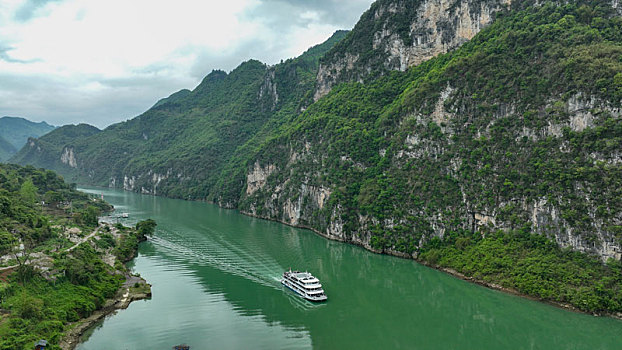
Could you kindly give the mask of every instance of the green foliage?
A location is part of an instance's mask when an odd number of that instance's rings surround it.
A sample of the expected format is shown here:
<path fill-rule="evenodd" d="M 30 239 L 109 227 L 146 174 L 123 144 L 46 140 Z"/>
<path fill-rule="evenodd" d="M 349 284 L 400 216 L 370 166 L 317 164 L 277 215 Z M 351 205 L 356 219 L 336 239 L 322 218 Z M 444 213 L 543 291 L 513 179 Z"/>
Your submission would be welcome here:
<path fill-rule="evenodd" d="M 41 338 L 49 340 L 52 349 L 59 349 L 58 344 L 67 324 L 88 316 L 95 310 L 101 307 L 106 299 L 112 296 L 120 286 L 123 279 L 121 276 L 102 272 L 99 279 L 91 279 L 85 284 L 75 284 L 66 279 L 60 279 L 52 283 L 38 276 L 26 284 L 12 284 L 11 291 L 6 299 L 2 302 L 1 307 L 11 311 L 10 317 L 4 319 L 4 324 L 0 326 L 0 349 L 17 349 L 30 348 L 33 342 Z"/>
<path fill-rule="evenodd" d="M 103 233 L 105 234 L 100 234 L 100 239 L 96 241 L 97 246 L 98 248 L 103 249 L 112 248 L 116 246 L 116 242 L 114 238 L 111 234 L 107 233 Z"/>
<path fill-rule="evenodd" d="M 151 219 L 149 219 L 138 222 L 134 230 L 128 230 L 124 228 L 121 229 L 121 237 L 118 244 L 114 250 L 115 255 L 121 262 L 126 262 L 134 258 L 139 243 L 147 239 L 147 237 L 152 235 L 157 225 L 155 221 Z"/>
<path fill-rule="evenodd" d="M 72 244 L 56 235 L 57 230 L 66 226 L 82 225 L 83 230 L 97 226 L 97 215 L 100 211 L 112 209 L 109 205 L 77 191 L 52 172 L 28 167 L 0 164 L 0 255 L 16 251 L 18 239 L 24 243 L 25 249 L 17 261 L 21 263 L 9 277 L 8 283 L 0 282 L 0 307 L 3 311 L 0 317 L 0 349 L 29 349 L 34 341 L 44 338 L 51 342 L 51 349 L 59 349 L 58 343 L 67 325 L 87 316 L 104 305 L 105 300 L 114 296 L 125 278 L 102 261 L 101 252 L 117 245 L 112 235 L 103 233 L 100 240 L 92 246 L 87 242 L 78 246 L 70 252 L 60 250 Z M 54 257 L 54 267 L 47 272 L 48 278 L 43 278 L 27 259 L 33 251 L 44 251 Z M 156 222 L 151 221 L 139 224 L 144 234 L 151 232 Z M 138 230 L 122 229 L 129 231 L 126 235 L 138 236 Z M 71 210 L 75 210 L 75 216 L 70 216 Z M 43 198 L 46 204 L 39 204 Z M 73 203 L 67 207 L 67 202 Z"/>
<path fill-rule="evenodd" d="M 12 249 L 15 245 L 15 237 L 11 234 L 8 232 L 4 231 L 0 231 L 0 256 L 3 255 L 8 254 Z"/>
<path fill-rule="evenodd" d="M 51 171 L 5 164 L 0 164 L 0 251 L 8 252 L 12 249 L 6 247 L 19 239 L 31 246 L 37 246 L 42 244 L 46 241 L 55 238 L 49 223 L 53 215 L 61 213 L 68 215 L 73 209 L 77 213 L 75 223 L 89 227 L 97 227 L 97 216 L 100 212 L 112 209 L 110 205 L 100 200 L 91 198 L 86 194 L 75 191 L 74 187 L 65 183 L 62 178 Z"/>
<path fill-rule="evenodd" d="M 37 189 L 32 182 L 30 179 L 23 182 L 19 192 L 20 195 L 22 200 L 28 205 L 34 205 L 37 198 L 36 197 L 37 193 Z"/>
<path fill-rule="evenodd" d="M 42 317 L 43 302 L 41 299 L 31 296 L 23 292 L 19 297 L 16 302 L 14 306 L 16 314 L 20 317 L 24 319 L 33 319 Z"/>
<path fill-rule="evenodd" d="M 620 261 L 611 261 L 605 265 L 596 257 L 565 249 L 560 249 L 556 243 L 540 235 L 518 230 L 509 232 L 496 232 L 482 239 L 473 240 L 468 237 L 463 237 L 460 245 L 451 243 L 447 239 L 443 241 L 438 240 L 436 244 L 428 243 L 420 255 L 422 259 L 436 265 L 451 268 L 463 274 L 488 282 L 500 284 L 504 287 L 513 289 L 521 293 L 546 300 L 570 304 L 584 311 L 595 312 L 622 312 L 622 279 Z"/>
<path fill-rule="evenodd" d="M 154 232 L 157 225 L 157 223 L 152 219 L 146 219 L 148 220 L 144 220 L 137 223 L 135 228 L 140 239 L 144 239 L 149 236 L 152 236 Z"/>
<path fill-rule="evenodd" d="M 100 210 L 96 207 L 89 205 L 87 205 L 85 209 L 78 211 L 78 217 L 76 221 L 88 227 L 98 227 L 98 217 L 100 214 Z"/>

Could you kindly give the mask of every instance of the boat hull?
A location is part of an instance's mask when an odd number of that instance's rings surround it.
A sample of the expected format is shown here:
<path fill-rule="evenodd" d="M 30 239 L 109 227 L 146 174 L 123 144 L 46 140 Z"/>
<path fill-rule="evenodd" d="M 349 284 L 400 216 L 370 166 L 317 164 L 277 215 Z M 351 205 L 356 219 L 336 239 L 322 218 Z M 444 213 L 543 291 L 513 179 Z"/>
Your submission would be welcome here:
<path fill-rule="evenodd" d="M 281 282 L 284 286 L 296 293 L 299 296 L 304 299 L 314 302 L 322 302 L 327 300 L 327 298 L 324 294 L 320 297 L 311 297 L 303 293 L 295 288 L 288 280 L 282 279 Z"/>

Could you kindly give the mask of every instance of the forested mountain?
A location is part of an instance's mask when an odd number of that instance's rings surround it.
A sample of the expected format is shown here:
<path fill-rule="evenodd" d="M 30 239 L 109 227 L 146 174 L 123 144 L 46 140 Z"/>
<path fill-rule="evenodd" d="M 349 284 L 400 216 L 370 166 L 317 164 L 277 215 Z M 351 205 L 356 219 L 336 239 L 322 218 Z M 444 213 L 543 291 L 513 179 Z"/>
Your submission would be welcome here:
<path fill-rule="evenodd" d="M 206 199 L 221 178 L 221 173 L 236 150 L 251 139 L 262 140 L 278 125 L 297 115 L 311 102 L 319 58 L 348 32 L 338 31 L 326 42 L 310 49 L 301 56 L 271 67 L 254 60 L 245 62 L 231 72 L 213 71 L 192 91 L 182 90 L 158 102 L 151 109 L 134 119 L 111 126 L 99 133 L 58 143 L 60 132 L 30 143 L 11 161 L 54 168 L 73 181 L 87 182 L 176 197 L 195 199 Z M 245 171 L 240 167 L 235 181 L 243 181 Z M 42 141 L 55 144 L 49 148 Z"/>
<path fill-rule="evenodd" d="M 85 124 L 77 125 L 66 125 L 56 129 L 38 139 L 34 138 L 29 138 L 27 144 L 16 154 L 12 157 L 11 162 L 25 164 L 30 164 L 49 169 L 55 169 L 67 167 L 71 168 L 75 168 L 76 164 L 73 144 L 84 144 L 79 142 L 85 139 L 100 132 L 100 130 L 93 126 Z M 82 151 L 86 147 L 82 147 L 77 150 Z"/>
<path fill-rule="evenodd" d="M 358 244 L 376 251 L 411 257 L 546 299 L 569 303 L 586 310 L 622 311 L 619 265 L 622 248 L 622 19 L 617 1 L 524 2 L 496 1 L 378 0 L 351 32 L 335 46 L 335 39 L 273 68 L 251 60 L 228 74 L 215 70 L 193 92 L 179 92 L 133 120 L 113 126 L 93 136 L 71 141 L 76 166 L 56 168 L 82 181 L 171 196 L 212 200 L 224 207 L 237 207 L 248 214 L 310 228 L 328 237 Z"/>
<path fill-rule="evenodd" d="M 39 137 L 55 129 L 55 127 L 43 122 L 35 123 L 23 118 L 11 117 L 5 117 L 0 118 L 0 162 L 5 161 L 8 159 L 26 144 L 29 137 Z M 11 146 L 9 147 L 6 143 L 7 143 Z"/>
<path fill-rule="evenodd" d="M 0 137 L 0 161 L 3 161 L 10 158 L 11 156 L 17 152 L 17 150 L 14 146 L 1 136 Z"/>
<path fill-rule="evenodd" d="M 551 3 L 507 13 L 459 49 L 423 63 L 403 73 L 394 73 L 366 84 L 352 83 L 339 85 L 300 116 L 278 131 L 249 166 L 248 183 L 240 207 L 258 216 L 275 217 L 289 223 L 314 227 L 325 234 L 378 249 L 414 254 L 431 237 L 444 237 L 446 233 L 481 232 L 526 228 L 555 238 L 562 245 L 595 252 L 602 256 L 620 258 L 621 180 L 620 174 L 622 74 L 622 21 L 612 7 L 602 4 L 560 6 Z"/>

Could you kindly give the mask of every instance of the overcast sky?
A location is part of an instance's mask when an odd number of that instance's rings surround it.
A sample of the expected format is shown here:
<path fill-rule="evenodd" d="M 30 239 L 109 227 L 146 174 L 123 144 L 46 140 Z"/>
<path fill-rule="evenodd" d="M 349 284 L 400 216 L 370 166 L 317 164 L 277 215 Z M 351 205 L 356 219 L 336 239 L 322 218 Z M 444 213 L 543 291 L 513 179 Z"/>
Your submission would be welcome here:
<path fill-rule="evenodd" d="M 231 70 L 244 61 L 253 58 L 269 64 L 300 55 L 310 46 L 323 42 L 337 29 L 351 29 L 373 0 L 79 0 L 0 0 L 0 116 L 16 116 L 57 125 L 86 122 L 101 128 L 117 122 L 135 117 L 149 108 L 159 99 L 183 88 L 193 89 L 212 69 Z"/>

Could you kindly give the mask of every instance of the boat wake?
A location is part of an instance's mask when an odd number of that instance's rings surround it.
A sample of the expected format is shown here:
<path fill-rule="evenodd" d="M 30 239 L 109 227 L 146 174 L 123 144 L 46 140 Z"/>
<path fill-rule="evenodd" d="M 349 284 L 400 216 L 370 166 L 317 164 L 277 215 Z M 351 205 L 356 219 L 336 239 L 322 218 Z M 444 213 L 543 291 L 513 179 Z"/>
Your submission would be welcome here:
<path fill-rule="evenodd" d="M 168 253 L 182 260 L 206 265 L 232 275 L 238 276 L 270 288 L 280 289 L 280 279 L 279 277 L 283 270 L 277 262 L 265 256 L 257 256 L 234 245 L 224 241 L 218 242 L 214 240 L 199 242 L 192 242 L 192 246 L 187 246 L 188 242 L 177 242 L 161 237 L 154 237 L 149 240 L 156 245 L 166 249 Z"/>
<path fill-rule="evenodd" d="M 284 295 L 295 308 L 305 310 L 320 307 L 324 304 L 315 304 L 305 300 L 296 294 L 290 291 L 281 284 L 281 275 L 286 270 L 271 257 L 257 249 L 251 249 L 247 245 L 241 246 L 229 241 L 225 235 L 206 227 L 201 228 L 211 234 L 201 235 L 200 239 L 194 240 L 186 235 L 182 236 L 171 232 L 159 231 L 158 236 L 150 237 L 151 242 L 160 248 L 165 249 L 167 254 L 181 261 L 202 264 L 219 270 L 228 274 L 234 275 L 273 289 L 282 291 Z"/>

